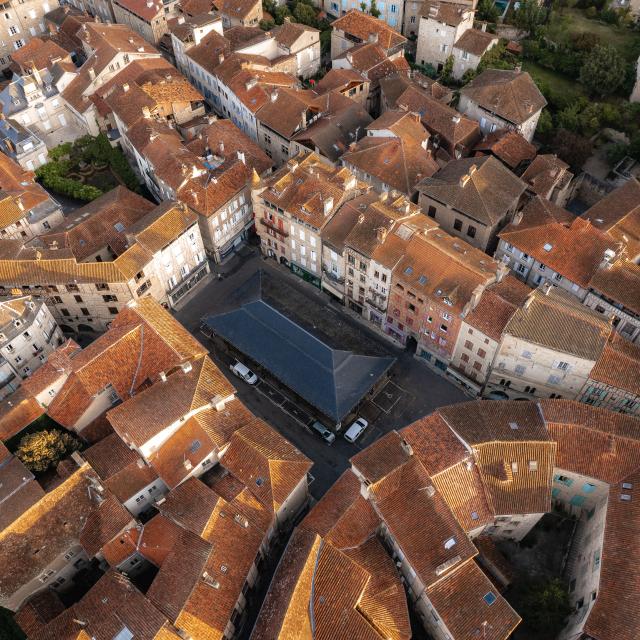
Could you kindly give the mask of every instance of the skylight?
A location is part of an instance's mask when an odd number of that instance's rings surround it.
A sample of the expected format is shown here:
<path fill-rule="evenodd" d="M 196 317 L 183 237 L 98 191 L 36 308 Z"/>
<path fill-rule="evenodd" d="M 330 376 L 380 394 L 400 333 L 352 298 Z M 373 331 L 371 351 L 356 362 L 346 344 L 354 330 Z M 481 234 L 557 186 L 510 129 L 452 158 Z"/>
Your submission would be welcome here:
<path fill-rule="evenodd" d="M 419 283 L 420 285 L 424 285 L 427 283 L 427 279 L 426 276 L 422 275 L 421 275 L 419 279 Z"/>
<path fill-rule="evenodd" d="M 543 246 L 543 249 L 548 252 L 552 250 L 553 246 L 553 245 L 549 243 L 545 243 Z"/>
<path fill-rule="evenodd" d="M 201 442 L 198 440 L 194 440 L 191 444 L 189 449 L 190 453 L 194 453 L 199 450 L 201 446 Z"/>
<path fill-rule="evenodd" d="M 447 539 L 444 544 L 445 549 L 449 550 L 450 549 L 456 545 L 456 541 L 455 537 L 450 537 L 452 538 Z"/>
<path fill-rule="evenodd" d="M 485 602 L 489 605 L 491 605 L 497 600 L 497 596 L 491 591 L 490 591 L 484 595 L 483 598 Z"/>
<path fill-rule="evenodd" d="M 122 232 L 126 231 L 124 225 L 120 222 L 118 222 L 114 224 L 115 231 Z"/>
<path fill-rule="evenodd" d="M 404 272 L 405 274 L 410 275 L 413 273 L 413 268 L 410 266 L 406 268 Z"/>
<path fill-rule="evenodd" d="M 510 422 L 509 425 L 512 430 L 517 430 L 519 429 L 519 425 L 515 422 Z"/>

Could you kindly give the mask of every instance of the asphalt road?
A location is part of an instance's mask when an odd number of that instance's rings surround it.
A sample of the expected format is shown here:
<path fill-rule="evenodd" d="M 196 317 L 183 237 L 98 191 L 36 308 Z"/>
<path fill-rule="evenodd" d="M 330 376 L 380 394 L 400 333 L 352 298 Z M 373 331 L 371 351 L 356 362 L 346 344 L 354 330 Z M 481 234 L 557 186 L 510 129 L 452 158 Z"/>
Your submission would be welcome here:
<path fill-rule="evenodd" d="M 319 499 L 349 465 L 350 457 L 389 431 L 401 428 L 441 406 L 469 400 L 464 393 L 445 379 L 432 372 L 427 366 L 368 327 L 340 305 L 330 301 L 329 297 L 273 261 L 263 259 L 256 248 L 244 248 L 242 256 L 237 256 L 221 267 L 216 266 L 208 280 L 188 295 L 174 315 L 198 339 L 209 348 L 211 357 L 225 373 L 237 389 L 237 395 L 251 411 L 275 428 L 292 442 L 314 462 L 311 472 L 314 478 L 310 488 L 314 498 Z M 277 277 L 286 278 L 288 283 L 305 294 L 313 296 L 327 308 L 341 313 L 344 320 L 366 333 L 368 337 L 384 344 L 398 360 L 391 372 L 391 382 L 375 399 L 375 404 L 363 408 L 363 415 L 373 418 L 369 428 L 357 443 L 349 444 L 339 434 L 333 445 L 328 445 L 318 436 L 310 432 L 283 409 L 258 390 L 235 377 L 229 369 L 230 356 L 199 330 L 201 318 L 221 304 L 232 292 L 258 269 L 265 269 Z M 225 275 L 221 281 L 217 279 L 218 271 Z"/>

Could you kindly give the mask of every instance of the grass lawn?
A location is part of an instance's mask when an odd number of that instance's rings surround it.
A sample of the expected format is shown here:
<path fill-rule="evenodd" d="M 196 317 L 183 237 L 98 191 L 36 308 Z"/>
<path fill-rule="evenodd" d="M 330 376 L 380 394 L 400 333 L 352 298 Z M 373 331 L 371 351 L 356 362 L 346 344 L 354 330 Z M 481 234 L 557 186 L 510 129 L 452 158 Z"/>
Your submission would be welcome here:
<path fill-rule="evenodd" d="M 541 66 L 534 62 L 526 60 L 523 63 L 523 70 L 529 72 L 534 80 L 544 82 L 554 93 L 563 95 L 569 97 L 573 100 L 587 95 L 584 87 L 567 76 Z"/>
<path fill-rule="evenodd" d="M 577 9 L 566 9 L 562 15 L 554 13 L 547 27 L 547 33 L 552 40 L 562 43 L 570 34 L 588 32 L 598 34 L 603 44 L 609 44 L 615 47 L 623 57 L 630 61 L 636 61 L 640 52 L 640 33 L 635 32 L 628 28 L 608 24 L 599 21 L 587 19 L 583 12 Z"/>

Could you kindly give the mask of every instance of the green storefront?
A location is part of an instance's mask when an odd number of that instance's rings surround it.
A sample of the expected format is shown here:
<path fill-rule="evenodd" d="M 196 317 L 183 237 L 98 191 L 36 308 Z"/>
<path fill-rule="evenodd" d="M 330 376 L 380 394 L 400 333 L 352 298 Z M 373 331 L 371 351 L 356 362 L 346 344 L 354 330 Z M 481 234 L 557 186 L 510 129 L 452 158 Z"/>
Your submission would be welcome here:
<path fill-rule="evenodd" d="M 308 282 L 320 289 L 321 287 L 321 279 L 302 268 L 294 263 L 290 263 L 290 267 L 292 272 L 307 282 Z"/>

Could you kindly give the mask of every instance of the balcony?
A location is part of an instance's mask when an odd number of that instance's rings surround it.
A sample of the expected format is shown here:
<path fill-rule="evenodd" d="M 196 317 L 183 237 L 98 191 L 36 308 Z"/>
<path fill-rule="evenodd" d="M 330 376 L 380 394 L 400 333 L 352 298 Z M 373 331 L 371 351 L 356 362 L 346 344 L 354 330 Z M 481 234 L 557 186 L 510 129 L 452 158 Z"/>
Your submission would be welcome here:
<path fill-rule="evenodd" d="M 331 282 L 338 284 L 344 284 L 345 280 L 344 277 L 339 277 L 331 271 L 324 268 L 322 269 L 323 273 L 327 280 Z"/>
<path fill-rule="evenodd" d="M 259 220 L 262 225 L 272 230 L 276 233 L 280 235 L 284 238 L 289 237 L 289 233 L 284 230 L 280 228 L 272 222 L 264 218 L 260 218 Z"/>
<path fill-rule="evenodd" d="M 382 312 L 386 312 L 386 305 L 384 301 L 369 297 L 367 298 L 366 299 L 366 303 L 369 305 Z"/>

